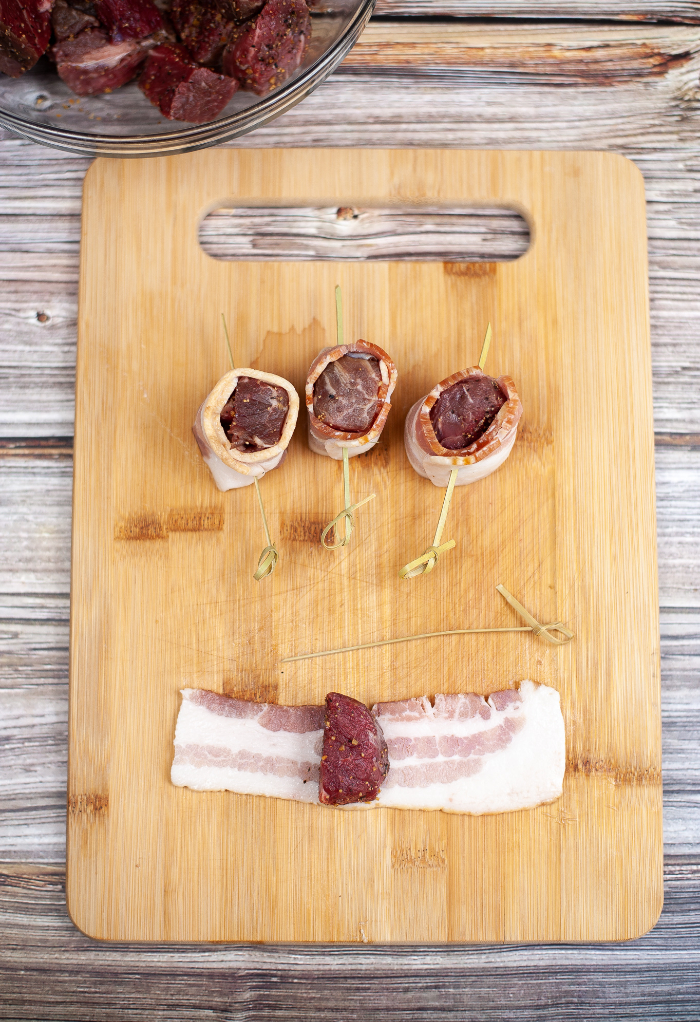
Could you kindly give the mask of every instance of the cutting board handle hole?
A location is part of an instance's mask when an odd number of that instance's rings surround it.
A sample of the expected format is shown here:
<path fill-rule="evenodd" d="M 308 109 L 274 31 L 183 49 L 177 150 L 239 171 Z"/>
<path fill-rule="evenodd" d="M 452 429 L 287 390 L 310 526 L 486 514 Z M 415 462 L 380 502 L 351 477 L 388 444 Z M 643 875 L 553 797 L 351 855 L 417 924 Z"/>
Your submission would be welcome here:
<path fill-rule="evenodd" d="M 437 261 L 461 263 L 513 261 L 525 254 L 530 244 L 530 228 L 525 218 L 516 210 L 502 207 L 387 205 L 370 207 L 350 204 L 319 206 L 222 206 L 210 212 L 199 224 L 199 242 L 205 253 L 216 259 L 242 261 L 308 261 L 312 260 L 379 261 Z"/>

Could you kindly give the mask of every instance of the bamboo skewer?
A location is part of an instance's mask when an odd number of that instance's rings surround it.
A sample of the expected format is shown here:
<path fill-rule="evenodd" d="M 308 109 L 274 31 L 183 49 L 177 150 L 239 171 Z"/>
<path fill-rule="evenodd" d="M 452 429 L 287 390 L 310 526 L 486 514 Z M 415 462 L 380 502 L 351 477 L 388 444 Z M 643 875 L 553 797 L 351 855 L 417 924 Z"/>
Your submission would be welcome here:
<path fill-rule="evenodd" d="M 327 549 L 332 550 L 348 545 L 355 526 L 353 514 L 357 509 L 376 497 L 375 492 L 355 503 L 350 503 L 349 455 L 348 447 L 342 447 L 343 480 L 344 496 L 344 509 L 326 525 L 321 536 L 321 543 Z M 335 291 L 337 339 L 337 345 L 341 347 L 344 343 L 344 334 L 342 296 L 341 287 L 337 285 Z M 342 518 L 345 522 L 343 538 L 338 538 Z M 326 541 L 328 536 L 333 531 L 336 540 L 331 543 Z"/>
<path fill-rule="evenodd" d="M 529 624 L 523 626 L 492 628 L 482 628 L 447 630 L 399 637 L 334 649 L 283 658 L 280 662 L 285 663 L 339 654 L 417 640 L 456 635 L 496 633 L 531 632 L 536 636 L 544 639 L 553 645 L 562 645 L 574 638 L 574 634 L 560 621 L 541 626 L 536 620 L 502 584 L 497 584 L 496 589 L 507 601 Z M 558 630 L 565 638 L 558 638 L 550 633 Z"/>
<path fill-rule="evenodd" d="M 253 575 L 254 579 L 258 581 L 271 574 L 275 570 L 279 557 L 278 552 L 271 538 L 257 477 L 254 477 L 254 483 L 260 508 L 267 545 L 260 554 L 257 568 Z M 222 311 L 222 319 L 230 362 L 231 369 L 235 371 L 235 366 L 225 317 Z"/>

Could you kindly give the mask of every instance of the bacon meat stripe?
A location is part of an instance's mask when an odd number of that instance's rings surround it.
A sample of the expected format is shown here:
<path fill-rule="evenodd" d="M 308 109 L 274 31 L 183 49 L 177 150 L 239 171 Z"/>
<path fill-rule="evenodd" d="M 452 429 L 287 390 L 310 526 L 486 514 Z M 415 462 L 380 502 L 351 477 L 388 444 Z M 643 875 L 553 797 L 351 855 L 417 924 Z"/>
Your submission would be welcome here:
<path fill-rule="evenodd" d="M 389 770 L 376 800 L 364 805 L 473 814 L 496 813 L 524 809 L 555 800 L 561 795 L 565 763 L 565 736 L 558 692 L 549 687 L 523 680 L 519 688 L 496 692 L 487 698 L 473 694 L 436 695 L 433 706 L 427 697 L 378 704 L 371 710 L 388 746 Z M 224 790 L 318 803 L 320 769 L 324 732 L 324 706 L 282 706 L 232 699 L 208 691 L 185 689 L 177 723 L 172 778 L 173 784 L 200 790 Z"/>

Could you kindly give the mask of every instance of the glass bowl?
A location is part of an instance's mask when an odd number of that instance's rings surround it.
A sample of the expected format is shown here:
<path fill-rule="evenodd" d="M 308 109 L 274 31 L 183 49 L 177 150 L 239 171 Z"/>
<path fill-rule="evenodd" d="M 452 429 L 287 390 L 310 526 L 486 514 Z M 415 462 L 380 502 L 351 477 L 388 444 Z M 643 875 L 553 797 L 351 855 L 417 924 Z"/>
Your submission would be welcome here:
<path fill-rule="evenodd" d="M 372 14 L 375 0 L 323 0 L 312 7 L 312 33 L 303 64 L 284 84 L 263 98 L 240 90 L 216 119 L 198 126 L 167 120 L 143 94 L 135 81 L 111 93 L 77 97 L 58 76 L 47 57 L 42 57 L 35 67 L 16 80 L 0 73 L 0 124 L 32 141 L 78 154 L 92 156 L 137 157 L 179 154 L 211 146 L 242 135 L 276 118 L 299 102 L 322 82 L 349 52 Z"/>

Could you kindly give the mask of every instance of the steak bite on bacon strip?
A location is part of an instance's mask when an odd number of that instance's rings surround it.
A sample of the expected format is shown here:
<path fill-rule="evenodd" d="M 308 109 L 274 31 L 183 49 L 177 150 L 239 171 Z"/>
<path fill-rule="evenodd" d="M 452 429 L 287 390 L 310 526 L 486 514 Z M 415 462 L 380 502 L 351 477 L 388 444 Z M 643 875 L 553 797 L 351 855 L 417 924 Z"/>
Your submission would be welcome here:
<path fill-rule="evenodd" d="M 513 381 L 508 375 L 492 379 L 475 366 L 456 373 L 442 381 L 426 396 L 414 404 L 406 417 L 404 438 L 407 455 L 414 470 L 440 487 L 447 486 L 452 468 L 459 467 L 455 486 L 465 485 L 491 474 L 506 460 L 515 442 L 522 406 Z"/>
<path fill-rule="evenodd" d="M 252 369 L 235 369 L 222 377 L 200 407 L 195 420 L 193 431 L 202 455 L 220 491 L 249 485 L 279 464 L 284 456 L 297 421 L 299 398 L 293 386 L 282 377 Z"/>
<path fill-rule="evenodd" d="M 319 783 L 319 801 L 323 804 L 340 806 L 349 804 L 373 802 L 378 796 L 389 769 L 387 745 L 380 726 L 362 703 L 345 695 L 332 692 L 327 695 Z"/>
<path fill-rule="evenodd" d="M 347 448 L 350 457 L 367 452 L 376 444 L 383 429 L 391 406 L 390 399 L 396 384 L 397 368 L 384 350 L 362 340 L 322 350 L 311 365 L 306 384 L 306 404 L 309 415 L 309 445 L 312 451 L 342 461 L 342 448 Z"/>

